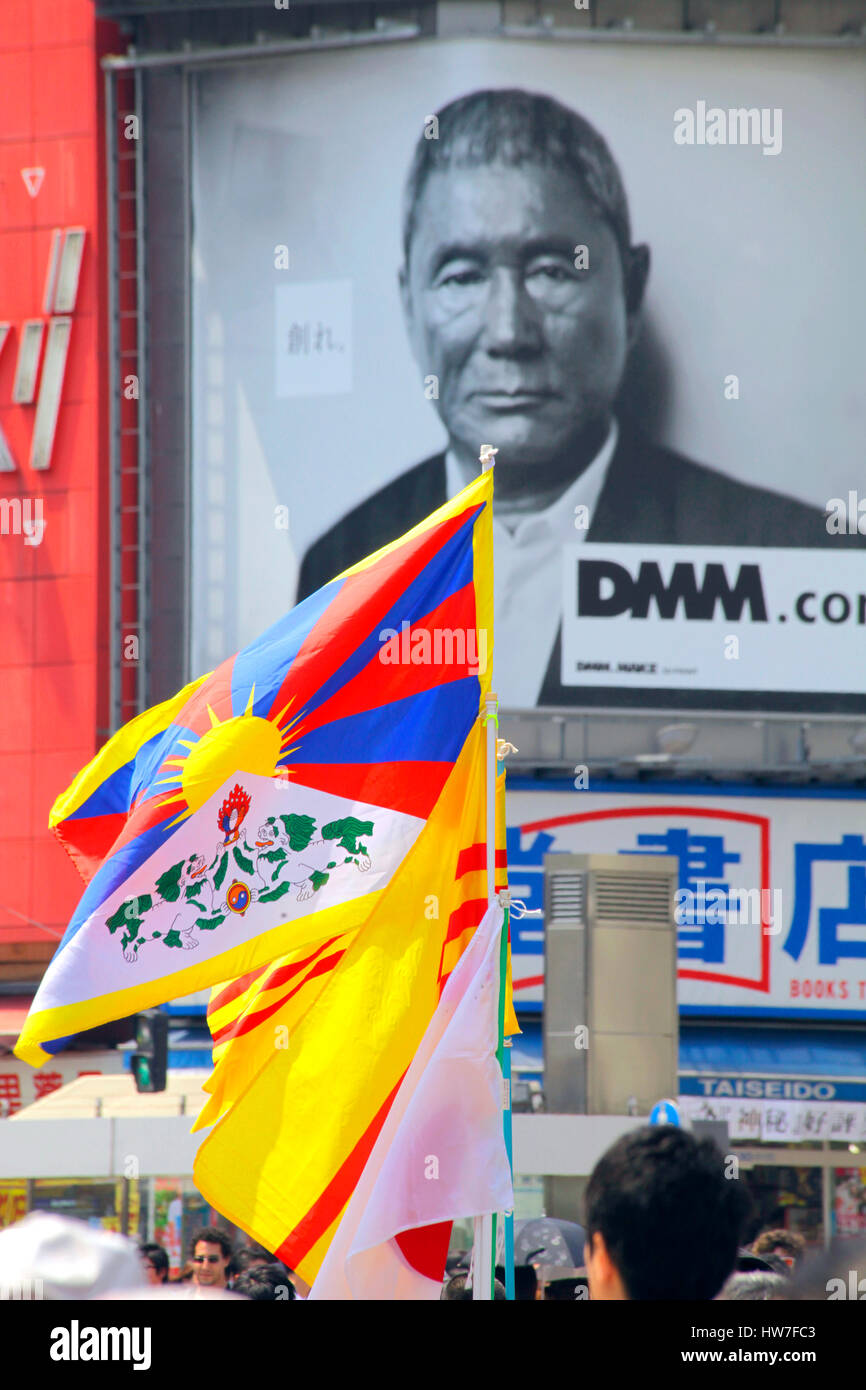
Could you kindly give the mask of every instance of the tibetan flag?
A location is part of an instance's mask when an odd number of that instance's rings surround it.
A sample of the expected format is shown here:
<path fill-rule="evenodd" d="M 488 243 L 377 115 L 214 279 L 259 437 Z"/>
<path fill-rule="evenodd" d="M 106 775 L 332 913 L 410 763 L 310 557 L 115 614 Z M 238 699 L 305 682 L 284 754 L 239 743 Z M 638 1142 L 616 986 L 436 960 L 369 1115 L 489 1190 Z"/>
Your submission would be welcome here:
<path fill-rule="evenodd" d="M 489 688 L 492 651 L 491 474 L 482 475 L 426 521 L 313 594 L 241 652 L 118 732 L 55 803 L 50 821 L 88 885 L 37 993 L 16 1048 L 17 1056 L 38 1065 L 80 1031 L 222 982 L 241 979 L 290 954 L 298 982 L 318 980 L 337 954 L 350 951 L 418 841 L 458 766 Z"/>
<path fill-rule="evenodd" d="M 417 1257 L 419 1239 L 447 1222 L 513 1209 L 513 1189 L 502 1124 L 502 1074 L 497 1058 L 500 942 L 504 913 L 498 904 L 489 909 L 445 986 L 441 999 L 369 1157 L 312 1288 L 310 1300 L 439 1300 L 442 1284 Z"/>
<path fill-rule="evenodd" d="M 216 993 L 209 1013 L 218 1058 L 200 1125 L 218 1121 L 200 1146 L 194 1165 L 194 1183 L 210 1204 L 312 1283 L 452 974 L 487 911 L 485 729 L 477 718 L 441 793 L 410 853 L 353 938 L 324 943 L 321 955 L 286 959 L 256 981 L 236 981 L 244 1007 L 232 1015 L 231 985 Z M 450 1234 L 446 1223 L 411 1235 L 413 1264 L 431 1280 L 441 1279 Z M 504 850 L 497 858 L 496 888 L 506 887 Z"/>
<path fill-rule="evenodd" d="M 320 993 L 356 934 L 347 932 L 340 938 L 330 938 L 312 949 L 303 947 L 256 971 L 213 988 L 207 1015 L 213 1043 L 214 1071 L 203 1088 L 211 1095 L 193 1129 L 207 1128 L 231 1107 L 272 1055 L 276 1038 L 287 1042 L 288 1035 Z M 441 993 L 451 970 L 474 934 L 489 901 L 485 864 L 485 827 L 471 818 L 463 832 L 464 847 L 455 856 L 453 881 L 449 890 L 447 927 L 443 935 L 438 987 Z M 496 777 L 496 887 L 506 888 L 505 770 Z M 513 1008 L 510 945 L 507 964 L 504 1031 L 506 1037 L 521 1032 Z M 437 903 L 434 918 L 432 902 L 425 902 L 425 919 L 434 933 L 442 916 Z"/>

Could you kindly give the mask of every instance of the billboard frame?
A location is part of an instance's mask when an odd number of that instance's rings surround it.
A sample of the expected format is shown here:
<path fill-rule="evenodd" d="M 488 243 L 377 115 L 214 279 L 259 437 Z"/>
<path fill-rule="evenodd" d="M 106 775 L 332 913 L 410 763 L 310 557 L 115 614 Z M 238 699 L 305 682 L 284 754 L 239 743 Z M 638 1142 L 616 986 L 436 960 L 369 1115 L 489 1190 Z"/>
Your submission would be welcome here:
<path fill-rule="evenodd" d="M 697 709 L 671 698 L 645 714 L 635 706 L 594 704 L 557 709 L 503 710 L 503 718 L 522 724 L 543 722 L 557 731 L 563 747 L 587 746 L 610 723 L 630 729 L 630 736 L 598 753 L 587 751 L 588 764 L 644 776 L 779 778 L 784 781 L 859 785 L 866 776 L 866 708 L 845 713 L 812 712 L 807 693 L 794 713 L 728 706 L 724 700 Z M 701 31 L 575 28 L 507 25 L 495 22 L 482 29 L 456 17 L 436 33 L 425 32 L 420 25 L 381 21 L 382 27 L 368 31 L 171 51 L 134 52 L 102 59 L 107 92 L 123 73 L 173 69 L 182 77 L 185 172 L 190 170 L 191 120 L 190 82 L 194 73 L 227 66 L 242 66 L 301 53 L 443 38 L 479 36 L 548 42 L 748 47 L 768 50 L 790 48 L 850 50 L 866 48 L 866 34 L 720 33 L 710 28 Z M 182 620 L 181 650 L 139 680 L 139 709 L 165 697 L 194 674 L 190 668 L 191 551 L 190 541 L 192 441 L 190 286 L 191 224 L 191 180 L 186 176 L 183 203 L 184 251 L 187 273 L 183 308 L 185 417 L 183 425 L 185 546 L 180 604 Z M 743 757 L 720 760 L 699 748 L 718 733 L 720 720 L 731 726 L 744 747 Z M 674 720 L 694 728 L 689 746 L 697 745 L 695 758 L 668 751 L 658 741 Z M 551 757 L 541 750 L 520 762 L 544 775 L 568 766 L 572 754 Z M 146 478 L 152 477 L 150 443 L 144 430 L 140 442 L 140 465 Z M 113 690 L 118 685 L 119 644 L 112 644 Z M 160 502 L 154 498 L 153 534 L 159 534 Z M 117 523 L 116 494 L 112 506 L 113 552 Z M 145 613 L 145 621 L 160 621 L 157 611 Z M 152 576 L 155 562 L 148 554 L 145 564 Z M 116 603 L 116 573 L 112 574 L 112 599 Z M 147 250 L 147 235 L 141 237 L 142 260 Z M 153 648 L 164 652 L 165 643 L 154 639 Z M 117 191 L 109 187 L 109 204 Z M 139 593 L 148 594 L 143 581 Z"/>

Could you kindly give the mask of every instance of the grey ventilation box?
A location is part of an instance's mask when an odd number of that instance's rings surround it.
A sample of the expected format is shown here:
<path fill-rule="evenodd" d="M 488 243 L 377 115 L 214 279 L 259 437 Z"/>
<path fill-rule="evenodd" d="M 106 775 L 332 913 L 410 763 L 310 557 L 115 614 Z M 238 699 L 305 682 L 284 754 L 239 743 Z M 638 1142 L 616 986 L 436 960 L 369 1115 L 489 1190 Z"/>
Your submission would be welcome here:
<path fill-rule="evenodd" d="M 675 897 L 678 881 L 678 861 L 673 857 L 559 854 L 545 855 L 545 1100 L 548 1113 L 627 1114 L 629 1097 L 638 1097 L 638 1114 L 646 1114 L 658 1098 L 677 1094 L 678 1052 Z"/>

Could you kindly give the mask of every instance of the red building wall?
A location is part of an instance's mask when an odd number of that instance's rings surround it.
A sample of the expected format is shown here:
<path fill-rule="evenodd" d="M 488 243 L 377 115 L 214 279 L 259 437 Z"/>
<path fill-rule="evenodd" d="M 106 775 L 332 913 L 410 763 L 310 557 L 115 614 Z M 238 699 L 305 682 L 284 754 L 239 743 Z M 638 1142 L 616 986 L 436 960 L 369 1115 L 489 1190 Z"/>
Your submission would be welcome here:
<path fill-rule="evenodd" d="M 2 0 L 0 7 L 0 322 L 12 324 L 0 357 L 0 426 L 17 464 L 14 472 L 0 472 L 0 499 L 41 500 L 44 529 L 38 545 L 11 531 L 16 515 L 7 508 L 7 534 L 0 534 L 0 980 L 32 978 L 50 957 L 83 888 L 78 875 L 48 829 L 49 807 L 104 740 L 107 709 L 108 502 L 105 299 L 100 41 L 91 0 Z M 43 318 L 43 295 L 53 229 L 86 228 L 86 238 L 54 445 L 49 471 L 32 471 L 29 456 L 36 405 L 13 405 L 11 396 L 23 321 Z M 29 194 L 21 169 L 44 170 L 36 196 Z"/>

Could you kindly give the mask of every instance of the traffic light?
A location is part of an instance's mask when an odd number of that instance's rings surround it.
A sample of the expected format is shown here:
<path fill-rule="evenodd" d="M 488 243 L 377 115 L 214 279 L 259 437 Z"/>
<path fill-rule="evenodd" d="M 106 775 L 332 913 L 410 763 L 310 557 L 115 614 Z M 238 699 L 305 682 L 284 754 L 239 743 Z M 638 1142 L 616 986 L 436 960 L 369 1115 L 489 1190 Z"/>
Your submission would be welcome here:
<path fill-rule="evenodd" d="M 132 1054 L 131 1067 L 137 1091 L 151 1093 L 166 1090 L 168 1027 L 168 1017 L 157 1010 L 147 1010 L 137 1015 L 136 1028 L 136 1051 Z"/>

